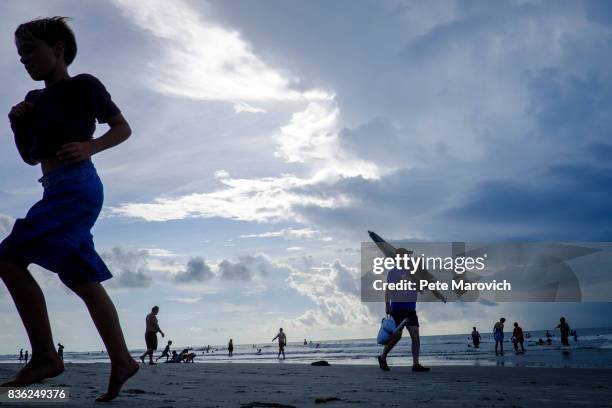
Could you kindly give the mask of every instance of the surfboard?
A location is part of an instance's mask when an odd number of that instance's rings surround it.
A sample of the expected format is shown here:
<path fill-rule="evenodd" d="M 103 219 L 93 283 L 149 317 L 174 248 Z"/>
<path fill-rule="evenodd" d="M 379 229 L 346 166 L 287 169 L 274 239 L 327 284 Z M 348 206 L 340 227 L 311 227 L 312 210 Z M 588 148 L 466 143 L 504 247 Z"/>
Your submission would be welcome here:
<path fill-rule="evenodd" d="M 367 231 L 370 237 L 380 250 L 386 257 L 394 257 L 397 251 L 395 247 L 387 242 L 381 237 L 373 231 Z M 430 282 L 436 281 L 436 279 L 431 273 L 424 269 L 421 269 L 418 274 L 418 278 L 426 280 Z M 438 294 L 437 296 L 446 304 L 446 297 L 436 291 L 432 291 Z"/>

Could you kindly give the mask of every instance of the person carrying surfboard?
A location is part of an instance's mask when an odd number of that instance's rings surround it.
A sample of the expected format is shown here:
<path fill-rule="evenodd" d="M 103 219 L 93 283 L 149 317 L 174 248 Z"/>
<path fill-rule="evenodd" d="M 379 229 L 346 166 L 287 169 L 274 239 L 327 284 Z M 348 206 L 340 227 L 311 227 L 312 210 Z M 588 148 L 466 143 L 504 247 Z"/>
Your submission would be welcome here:
<path fill-rule="evenodd" d="M 424 367 L 419 363 L 420 346 L 419 325 L 418 316 L 416 312 L 417 290 L 407 290 L 395 291 L 386 290 L 385 295 L 385 311 L 394 319 L 396 326 L 400 326 L 405 319 L 409 319 L 405 326 L 409 333 L 411 338 L 412 344 L 411 348 L 413 360 L 413 364 L 412 371 L 421 372 L 425 372 L 430 371 L 430 368 Z M 379 367 L 384 371 L 390 370 L 386 360 L 388 353 L 392 350 L 402 337 L 403 328 L 395 331 L 391 339 L 385 346 L 381 355 L 378 356 Z M 397 283 L 404 279 L 410 280 L 412 276 L 408 270 L 394 268 L 389 271 L 387 277 L 387 283 Z M 396 254 L 401 256 L 413 254 L 409 251 L 404 248 L 398 248 Z"/>

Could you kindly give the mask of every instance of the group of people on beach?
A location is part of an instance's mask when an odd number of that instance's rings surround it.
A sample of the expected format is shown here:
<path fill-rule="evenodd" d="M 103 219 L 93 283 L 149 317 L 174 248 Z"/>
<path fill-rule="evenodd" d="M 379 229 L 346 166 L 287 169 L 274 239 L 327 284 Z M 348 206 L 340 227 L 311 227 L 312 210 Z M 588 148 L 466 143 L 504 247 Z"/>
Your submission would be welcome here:
<path fill-rule="evenodd" d="M 145 318 L 145 337 L 146 351 L 139 357 L 142 363 L 145 364 L 145 359 L 148 355 L 150 365 L 155 365 L 159 359 L 166 357 L 165 363 L 193 363 L 197 355 L 192 348 L 185 348 L 179 353 L 173 350 L 170 356 L 170 349 L 172 342 L 170 339 L 161 354 L 153 362 L 153 354 L 158 348 L 157 332 L 161 334 L 162 338 L 165 337 L 165 333 L 161 330 L 157 317 L 160 309 L 159 306 L 153 306 L 150 313 Z M 281 354 L 284 361 L 285 357 L 285 348 L 287 344 L 287 336 L 281 327 L 278 333 L 271 341 L 278 340 L 278 354 L 277 358 L 280 359 Z M 229 359 L 233 357 L 234 343 L 231 337 L 227 347 Z M 209 344 L 205 351 L 208 353 L 211 349 Z M 258 349 L 258 354 L 261 354 L 261 349 Z"/>
<path fill-rule="evenodd" d="M 503 316 L 499 321 L 495 323 L 493 327 L 492 336 L 495 341 L 495 355 L 504 356 L 503 344 L 504 340 L 504 324 L 506 320 Z M 516 354 L 523 354 L 525 351 L 524 345 L 525 339 L 531 337 L 529 333 L 525 335 L 522 328 L 519 326 L 518 322 L 514 322 L 511 340 Z M 573 334 L 575 342 L 579 340 L 576 330 L 570 330 L 569 324 L 566 321 L 565 317 L 561 317 L 559 324 L 555 327 L 560 330 L 561 345 L 564 347 L 569 347 L 569 336 Z M 472 344 L 474 348 L 479 348 L 481 338 L 480 334 L 474 326 L 471 334 Z M 547 341 L 540 339 L 534 343 L 540 345 L 552 345 L 551 334 L 547 329 L 546 333 Z"/>

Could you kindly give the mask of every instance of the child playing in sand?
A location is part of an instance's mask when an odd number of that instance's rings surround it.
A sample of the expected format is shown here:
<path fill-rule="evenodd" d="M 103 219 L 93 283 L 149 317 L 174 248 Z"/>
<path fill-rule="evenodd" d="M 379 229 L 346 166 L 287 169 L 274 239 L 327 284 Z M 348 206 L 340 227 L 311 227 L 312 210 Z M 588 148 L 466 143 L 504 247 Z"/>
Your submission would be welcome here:
<path fill-rule="evenodd" d="M 503 333 L 505 318 L 501 317 L 499 322 L 496 322 L 493 328 L 493 334 L 495 342 L 495 355 L 498 356 L 498 346 L 499 348 L 499 354 L 503 356 L 503 349 L 504 331 Z"/>
<path fill-rule="evenodd" d="M 64 370 L 64 365 L 54 346 L 44 295 L 27 268 L 31 262 L 58 274 L 60 280 L 83 300 L 107 349 L 111 362 L 111 372 L 107 391 L 97 401 L 109 401 L 115 398 L 126 381 L 138 371 L 138 365 L 129 354 L 114 304 L 100 282 L 113 277 L 95 249 L 90 231 L 100 212 L 103 200 L 103 188 L 90 156 L 124 142 L 131 133 L 130 127 L 100 81 L 88 73 L 70 77 L 67 68 L 74 60 L 77 48 L 75 38 L 64 17 L 37 19 L 20 25 L 15 32 L 15 40 L 20 60 L 33 81 L 44 81 L 45 88 L 29 91 L 24 100 L 10 109 L 9 118 L 18 151 L 25 162 L 31 165 L 41 164 L 43 196 L 28 212 L 25 217 L 16 221 L 10 234 L 0 245 L 0 275 L 12 297 L 25 327 L 32 347 L 32 360 L 2 387 L 21 387 L 60 375 Z M 110 129 L 98 138 L 92 139 L 96 121 L 109 124 Z"/>

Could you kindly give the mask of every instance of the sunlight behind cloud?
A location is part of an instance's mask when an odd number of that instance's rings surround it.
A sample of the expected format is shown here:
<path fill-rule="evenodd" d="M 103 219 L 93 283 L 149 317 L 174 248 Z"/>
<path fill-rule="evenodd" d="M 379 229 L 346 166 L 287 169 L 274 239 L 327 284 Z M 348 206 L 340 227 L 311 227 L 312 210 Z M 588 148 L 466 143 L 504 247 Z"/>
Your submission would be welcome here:
<path fill-rule="evenodd" d="M 298 83 L 300 79 L 289 78 L 279 70 L 271 67 L 256 55 L 250 44 L 244 40 L 240 32 L 232 29 L 223 27 L 212 21 L 185 2 L 179 0 L 170 2 L 156 0 L 150 1 L 115 0 L 115 4 L 120 8 L 123 14 L 142 29 L 163 40 L 160 50 L 162 57 L 156 56 L 155 62 L 149 62 L 149 80 L 157 91 L 165 94 L 203 100 L 216 100 L 232 102 L 236 111 L 260 112 L 264 109 L 251 106 L 243 101 L 296 101 L 330 99 L 330 94 L 322 90 L 308 90 L 304 92 L 290 88 Z"/>

